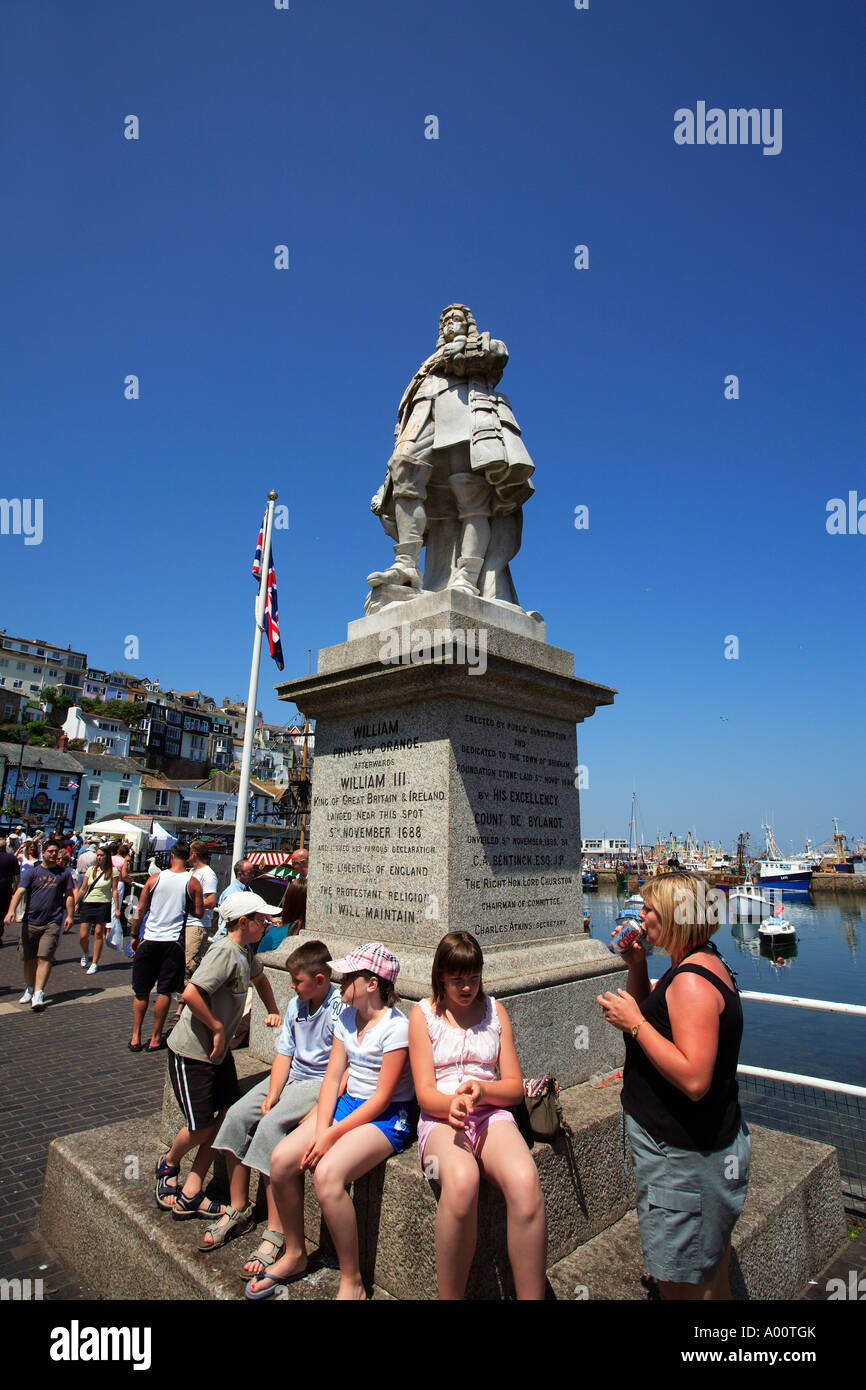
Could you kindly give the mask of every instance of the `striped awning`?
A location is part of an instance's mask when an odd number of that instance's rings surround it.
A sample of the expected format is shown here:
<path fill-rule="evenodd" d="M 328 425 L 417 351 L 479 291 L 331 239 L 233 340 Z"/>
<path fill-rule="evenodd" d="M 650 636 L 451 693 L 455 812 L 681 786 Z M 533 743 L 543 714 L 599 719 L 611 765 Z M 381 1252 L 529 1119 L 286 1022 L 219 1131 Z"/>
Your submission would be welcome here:
<path fill-rule="evenodd" d="M 246 854 L 247 861 L 253 864 L 270 867 L 286 864 L 291 862 L 291 855 L 282 853 L 260 852 Z"/>

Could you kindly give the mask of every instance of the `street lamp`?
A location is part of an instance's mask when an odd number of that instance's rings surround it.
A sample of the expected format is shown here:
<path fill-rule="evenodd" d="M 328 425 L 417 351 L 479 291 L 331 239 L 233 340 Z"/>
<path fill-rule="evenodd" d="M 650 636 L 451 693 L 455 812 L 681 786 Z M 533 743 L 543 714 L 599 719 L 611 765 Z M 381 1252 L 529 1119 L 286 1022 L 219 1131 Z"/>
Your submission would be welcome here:
<path fill-rule="evenodd" d="M 30 822 L 30 815 L 34 794 L 38 794 L 40 789 L 38 785 L 39 773 L 44 767 L 41 758 L 37 758 L 33 768 L 34 779 L 36 784 L 30 797 L 28 804 L 28 817 L 25 823 L 29 830 Z M 44 828 L 40 824 L 39 829 Z"/>
<path fill-rule="evenodd" d="M 15 787 L 12 800 L 17 805 L 17 800 L 20 781 L 20 776 L 24 750 L 29 743 L 30 737 L 30 732 L 24 728 L 20 736 L 21 748 L 16 772 Z"/>

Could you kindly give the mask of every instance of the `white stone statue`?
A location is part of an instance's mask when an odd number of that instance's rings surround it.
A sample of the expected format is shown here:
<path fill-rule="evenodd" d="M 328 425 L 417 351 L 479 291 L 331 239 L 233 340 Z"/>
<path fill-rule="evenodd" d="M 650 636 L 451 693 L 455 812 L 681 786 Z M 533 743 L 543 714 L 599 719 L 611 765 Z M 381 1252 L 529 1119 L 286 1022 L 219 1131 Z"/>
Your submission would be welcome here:
<path fill-rule="evenodd" d="M 419 367 L 400 403 L 395 431 L 396 442 L 385 481 L 370 505 L 395 543 L 395 562 L 386 570 L 370 574 L 366 613 L 376 612 L 387 603 L 450 588 L 518 605 L 508 565 L 520 547 L 523 503 L 532 495 L 534 465 L 525 447 L 508 398 L 496 389 L 509 356 L 504 343 L 478 331 L 472 312 L 465 305 L 452 304 L 441 314 L 436 351 Z M 426 546 L 423 580 L 419 561 Z"/>

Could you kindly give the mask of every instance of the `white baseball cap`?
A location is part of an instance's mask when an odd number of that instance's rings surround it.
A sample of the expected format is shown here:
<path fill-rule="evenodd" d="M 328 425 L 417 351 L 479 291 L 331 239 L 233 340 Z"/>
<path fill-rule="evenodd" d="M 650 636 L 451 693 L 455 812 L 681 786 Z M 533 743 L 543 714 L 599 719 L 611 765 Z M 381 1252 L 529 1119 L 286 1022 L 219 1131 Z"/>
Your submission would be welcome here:
<path fill-rule="evenodd" d="M 257 914 L 269 916 L 280 916 L 282 910 L 280 906 L 275 907 L 269 904 L 260 896 L 252 892 L 237 892 L 230 895 L 224 900 L 219 909 L 220 914 L 224 921 L 233 922 L 245 916 L 253 916 Z"/>

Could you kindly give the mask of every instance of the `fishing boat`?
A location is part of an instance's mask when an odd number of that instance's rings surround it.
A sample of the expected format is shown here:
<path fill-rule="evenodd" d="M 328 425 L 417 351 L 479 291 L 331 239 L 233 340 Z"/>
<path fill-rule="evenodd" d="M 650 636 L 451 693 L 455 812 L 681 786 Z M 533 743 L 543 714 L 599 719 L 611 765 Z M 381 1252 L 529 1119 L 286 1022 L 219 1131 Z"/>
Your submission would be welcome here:
<path fill-rule="evenodd" d="M 828 873 L 853 874 L 855 870 L 855 854 L 848 849 L 847 837 L 839 831 L 838 819 L 834 818 L 834 833 L 833 838 L 813 849 L 810 841 L 806 840 L 806 848 L 802 857 L 817 873 Z"/>
<path fill-rule="evenodd" d="M 592 869 L 585 869 L 582 873 L 582 886 L 585 891 L 597 891 L 599 885 L 598 874 L 596 870 Z"/>
<path fill-rule="evenodd" d="M 758 873 L 759 887 L 782 886 L 788 891 L 799 892 L 809 892 L 813 870 L 811 864 L 801 859 L 786 859 L 779 850 L 770 827 L 764 823 L 763 828 L 766 836 L 765 851 L 759 861 L 759 869 Z"/>

